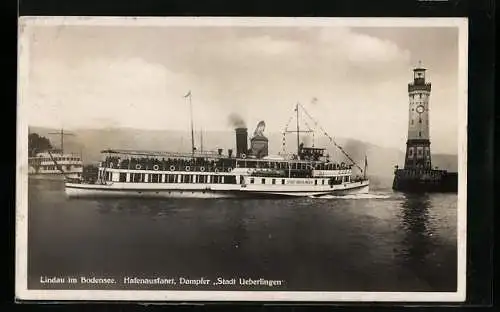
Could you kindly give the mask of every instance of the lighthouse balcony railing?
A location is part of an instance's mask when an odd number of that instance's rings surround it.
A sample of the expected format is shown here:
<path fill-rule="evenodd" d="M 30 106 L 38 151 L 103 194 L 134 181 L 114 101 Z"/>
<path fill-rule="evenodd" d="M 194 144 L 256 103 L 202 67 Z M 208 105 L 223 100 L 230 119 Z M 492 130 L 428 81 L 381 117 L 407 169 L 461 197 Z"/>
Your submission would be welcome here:
<path fill-rule="evenodd" d="M 409 83 L 408 86 L 408 92 L 419 91 L 425 91 L 430 92 L 431 90 L 431 83 L 427 83 L 417 84 Z"/>

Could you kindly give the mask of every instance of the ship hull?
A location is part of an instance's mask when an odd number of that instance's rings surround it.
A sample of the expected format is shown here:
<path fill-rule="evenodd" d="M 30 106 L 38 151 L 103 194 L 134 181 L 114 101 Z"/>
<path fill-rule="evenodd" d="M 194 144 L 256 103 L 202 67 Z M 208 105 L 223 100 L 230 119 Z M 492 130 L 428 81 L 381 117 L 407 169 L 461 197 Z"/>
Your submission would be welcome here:
<path fill-rule="evenodd" d="M 361 181 L 347 184 L 333 188 L 303 189 L 305 190 L 293 189 L 288 190 L 284 189 L 253 189 L 240 185 L 213 185 L 207 186 L 174 184 L 167 187 L 161 185 L 152 185 L 148 183 L 137 184 L 133 183 L 93 184 L 65 183 L 65 192 L 68 197 L 73 198 L 118 198 L 122 197 L 127 198 L 133 197 L 144 198 L 278 198 L 303 197 L 331 195 L 336 195 L 340 196 L 364 193 L 368 193 L 369 189 L 369 181 Z"/>
<path fill-rule="evenodd" d="M 38 180 L 62 181 L 63 181 L 67 178 L 74 179 L 79 179 L 79 174 L 81 174 L 77 172 L 73 173 L 68 173 L 64 175 L 62 173 L 58 172 L 55 172 L 51 173 L 31 173 L 28 175 L 29 179 Z"/>
<path fill-rule="evenodd" d="M 242 190 L 241 192 L 245 194 L 246 197 L 316 197 L 328 195 L 342 196 L 349 195 L 361 194 L 365 194 L 369 192 L 369 181 L 359 182 L 349 183 L 342 185 L 336 186 L 335 188 L 321 187 L 301 190 L 300 188 L 293 189 L 287 190 L 286 187 L 280 190 Z"/>

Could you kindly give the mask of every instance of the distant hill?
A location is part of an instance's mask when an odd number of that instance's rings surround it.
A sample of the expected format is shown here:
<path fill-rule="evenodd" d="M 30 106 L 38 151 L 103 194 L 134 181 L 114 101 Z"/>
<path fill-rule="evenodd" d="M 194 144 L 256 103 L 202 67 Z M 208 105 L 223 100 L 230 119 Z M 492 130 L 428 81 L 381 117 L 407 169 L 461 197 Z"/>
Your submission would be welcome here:
<path fill-rule="evenodd" d="M 64 136 L 64 147 L 66 151 L 81 153 L 85 163 L 98 162 L 101 158 L 100 151 L 109 148 L 166 151 L 177 151 L 190 152 L 191 138 L 189 132 L 175 131 L 156 131 L 127 128 L 110 128 L 108 129 L 76 129 L 69 131 L 75 136 Z M 394 166 L 398 164 L 402 166 L 404 162 L 404 152 L 398 149 L 382 147 L 369 143 L 346 138 L 334 138 L 339 145 L 363 168 L 365 154 L 368 159 L 368 168 L 367 172 L 372 181 L 372 188 L 386 188 L 391 186 L 392 182 Z M 231 131 L 203 132 L 203 150 L 215 150 L 219 148 L 235 150 L 235 134 Z M 433 166 L 452 171 L 457 171 L 458 165 L 458 159 L 456 155 L 432 154 Z M 327 148 L 329 154 L 339 161 L 346 161 L 345 157 L 329 141 L 325 136 L 320 139 L 316 138 L 315 146 L 322 146 Z M 60 144 L 58 135 L 48 134 L 59 130 L 54 129 L 35 127 L 30 127 L 30 133 L 35 132 L 50 139 L 53 146 L 58 148 Z M 278 154 L 282 147 L 282 135 L 278 133 L 269 133 L 269 154 Z M 287 135 L 287 143 L 289 143 L 289 151 L 294 151 L 296 147 L 295 138 Z M 303 137 L 306 146 L 310 146 L 313 142 Z M 200 148 L 199 134 L 195 140 L 197 148 Z"/>

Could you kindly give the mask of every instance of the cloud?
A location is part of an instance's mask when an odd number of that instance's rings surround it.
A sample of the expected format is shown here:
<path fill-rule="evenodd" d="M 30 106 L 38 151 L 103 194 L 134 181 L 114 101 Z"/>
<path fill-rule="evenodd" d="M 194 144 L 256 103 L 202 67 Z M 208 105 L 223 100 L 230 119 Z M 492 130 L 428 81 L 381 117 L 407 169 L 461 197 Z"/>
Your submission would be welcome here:
<path fill-rule="evenodd" d="M 268 35 L 264 36 L 260 36 L 252 37 L 245 38 L 237 43 L 237 46 L 240 51 L 260 55 L 269 55 L 280 56 L 284 54 L 289 54 L 293 53 L 296 49 L 300 48 L 300 43 L 295 41 L 278 39 L 275 39 Z"/>
<path fill-rule="evenodd" d="M 265 119 L 268 131 L 281 131 L 293 113 L 293 107 L 297 101 L 303 103 L 331 135 L 352 137 L 389 145 L 403 147 L 407 128 L 407 95 L 406 84 L 411 80 L 411 59 L 415 58 L 415 49 L 410 49 L 394 36 L 390 38 L 376 37 L 376 31 L 368 34 L 357 28 L 329 27 L 262 27 L 258 28 L 192 27 L 66 27 L 59 32 L 47 27 L 36 31 L 36 40 L 31 57 L 31 73 L 26 103 L 29 107 L 31 124 L 55 127 L 92 127 L 121 126 L 151 129 L 189 130 L 190 118 L 189 106 L 183 96 L 188 90 L 192 90 L 195 129 L 216 130 L 227 130 L 231 128 L 227 121 L 230 114 L 239 114 L 250 128 Z M 446 140 L 448 133 L 442 135 L 440 121 L 445 122 L 450 110 L 456 108 L 455 97 L 449 95 L 457 94 L 456 77 L 445 71 L 443 75 L 431 77 L 433 84 L 432 119 L 437 121 L 433 135 L 437 142 Z M 458 53 L 450 48 L 443 52 L 438 45 L 427 47 L 439 55 Z M 313 97 L 318 99 L 315 105 L 310 105 Z M 401 31 L 399 35 L 403 38 L 407 32 Z"/>
<path fill-rule="evenodd" d="M 77 65 L 70 66 L 66 63 L 50 59 L 41 60 L 33 65 L 26 105 L 30 105 L 30 121 L 39 124 L 52 124 L 77 126 L 90 125 L 103 125 L 102 121 L 107 120 L 106 125 L 113 123 L 136 125 L 143 124 L 150 119 L 154 124 L 169 117 L 158 113 L 166 111 L 162 107 L 166 98 L 166 89 L 174 87 L 180 76 L 169 72 L 161 65 L 149 63 L 139 58 L 117 59 L 94 58 L 84 60 Z M 181 97 L 179 93 L 179 102 L 182 102 Z"/>
<path fill-rule="evenodd" d="M 369 35 L 356 32 L 356 28 L 323 28 L 319 34 L 319 39 L 333 49 L 337 55 L 344 55 L 349 61 L 366 65 L 370 63 L 407 62 L 410 57 L 409 51 L 402 49 L 395 43 L 389 40 L 385 40 Z"/>

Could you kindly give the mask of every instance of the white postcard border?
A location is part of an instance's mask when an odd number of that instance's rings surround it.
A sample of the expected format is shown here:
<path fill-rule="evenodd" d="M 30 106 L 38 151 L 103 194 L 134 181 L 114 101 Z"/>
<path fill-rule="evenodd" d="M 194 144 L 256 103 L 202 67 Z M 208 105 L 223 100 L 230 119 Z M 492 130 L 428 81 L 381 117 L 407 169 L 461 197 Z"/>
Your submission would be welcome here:
<path fill-rule="evenodd" d="M 19 18 L 18 107 L 17 123 L 16 206 L 16 247 L 15 292 L 16 300 L 50 300 L 63 301 L 67 300 L 112 301 L 120 300 L 129 301 L 246 301 L 337 302 L 348 301 L 371 302 L 463 302 L 466 296 L 467 178 L 467 148 L 468 22 L 467 18 L 341 18 L 235 17 L 56 17 L 39 17 L 28 16 Z M 459 90 L 458 133 L 459 137 L 458 166 L 457 249 L 458 260 L 457 267 L 457 292 L 306 292 L 284 291 L 208 291 L 84 290 L 28 290 L 27 285 L 27 265 L 28 201 L 27 191 L 28 181 L 28 150 L 27 141 L 28 129 L 26 108 L 23 104 L 23 91 L 27 87 L 30 61 L 29 50 L 30 26 L 55 26 L 53 25 L 122 26 L 128 27 L 147 26 L 190 26 L 194 27 L 207 26 L 265 26 L 288 27 L 292 26 L 355 27 L 459 27 Z"/>

